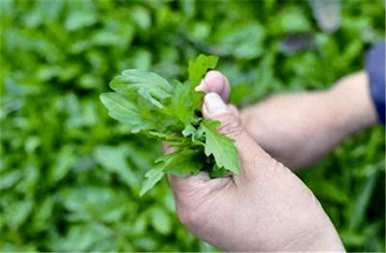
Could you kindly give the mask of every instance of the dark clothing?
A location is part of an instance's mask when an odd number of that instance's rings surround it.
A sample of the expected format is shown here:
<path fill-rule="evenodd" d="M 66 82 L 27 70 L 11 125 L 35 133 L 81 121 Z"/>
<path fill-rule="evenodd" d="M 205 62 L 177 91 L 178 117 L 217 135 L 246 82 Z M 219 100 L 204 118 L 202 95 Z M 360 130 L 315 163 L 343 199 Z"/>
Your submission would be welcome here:
<path fill-rule="evenodd" d="M 369 51 L 366 56 L 366 70 L 368 74 L 369 78 L 370 86 L 370 93 L 377 111 L 379 120 L 381 123 L 385 125 L 385 86 L 386 88 L 385 79 L 385 43 L 380 43 L 374 48 Z"/>

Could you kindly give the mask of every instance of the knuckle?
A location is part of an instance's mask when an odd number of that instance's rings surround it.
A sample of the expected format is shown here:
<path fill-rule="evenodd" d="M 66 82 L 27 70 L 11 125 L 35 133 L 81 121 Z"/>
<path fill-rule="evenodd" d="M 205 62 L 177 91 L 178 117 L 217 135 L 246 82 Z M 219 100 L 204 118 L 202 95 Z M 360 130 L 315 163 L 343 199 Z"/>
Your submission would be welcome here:
<path fill-rule="evenodd" d="M 219 116 L 219 120 L 221 121 L 221 125 L 219 129 L 220 132 L 232 138 L 239 136 L 243 131 L 240 119 L 235 115 L 232 113 L 227 113 Z"/>

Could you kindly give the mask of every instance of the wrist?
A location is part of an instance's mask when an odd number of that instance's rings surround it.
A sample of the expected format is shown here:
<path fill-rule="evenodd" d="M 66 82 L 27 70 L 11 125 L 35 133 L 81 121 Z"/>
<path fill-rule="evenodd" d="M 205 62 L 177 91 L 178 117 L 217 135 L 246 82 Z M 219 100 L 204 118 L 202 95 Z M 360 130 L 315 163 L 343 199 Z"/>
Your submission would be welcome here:
<path fill-rule="evenodd" d="M 331 123 L 334 127 L 336 129 L 340 131 L 345 135 L 349 135 L 376 124 L 377 120 L 377 115 L 370 96 L 367 74 L 364 71 L 352 74 L 337 82 L 337 84 L 329 90 L 325 92 L 325 98 L 330 111 L 332 112 L 331 119 Z"/>

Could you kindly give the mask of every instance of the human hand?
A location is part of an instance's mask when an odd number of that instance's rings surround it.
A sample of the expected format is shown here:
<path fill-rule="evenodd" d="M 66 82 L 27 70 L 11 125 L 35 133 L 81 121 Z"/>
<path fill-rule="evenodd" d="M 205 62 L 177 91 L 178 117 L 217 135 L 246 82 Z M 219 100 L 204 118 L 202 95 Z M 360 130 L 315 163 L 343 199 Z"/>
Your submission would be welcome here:
<path fill-rule="evenodd" d="M 367 77 L 363 71 L 340 80 L 332 89 L 325 91 L 281 95 L 277 95 L 242 110 L 241 115 L 242 123 L 246 129 L 262 147 L 268 153 L 291 169 L 295 169 L 308 166 L 319 160 L 347 136 L 376 122 L 376 114 L 369 95 Z M 205 91 L 219 92 L 224 100 L 228 98 L 230 87 L 226 77 L 219 72 L 210 72 L 209 78 L 212 82 L 202 82 L 198 89 Z"/>
<path fill-rule="evenodd" d="M 210 179 L 206 173 L 184 178 L 172 176 L 170 180 L 175 199 L 178 216 L 188 229 L 200 238 L 222 249 L 229 251 L 276 251 L 297 250 L 301 251 L 312 250 L 344 250 L 336 231 L 318 201 L 307 187 L 288 169 L 273 159 L 260 147 L 243 127 L 238 114 L 234 107 L 227 106 L 218 94 L 211 92 L 206 95 L 204 99 L 203 112 L 204 116 L 221 122 L 220 131 L 234 140 L 239 153 L 241 168 L 241 174 L 223 178 Z M 218 80 L 218 72 L 209 72 L 204 80 L 215 86 L 214 81 Z M 227 95 L 228 90 L 218 91 L 222 95 Z"/>

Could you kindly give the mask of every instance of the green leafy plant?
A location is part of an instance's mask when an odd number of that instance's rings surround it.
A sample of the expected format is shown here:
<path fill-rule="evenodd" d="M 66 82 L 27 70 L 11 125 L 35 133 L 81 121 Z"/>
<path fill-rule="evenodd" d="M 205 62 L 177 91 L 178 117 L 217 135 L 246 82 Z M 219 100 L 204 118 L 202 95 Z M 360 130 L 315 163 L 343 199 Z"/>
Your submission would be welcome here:
<path fill-rule="evenodd" d="M 216 66 L 218 60 L 216 56 L 199 55 L 195 60 L 190 61 L 188 69 L 189 77 L 187 81 L 183 83 L 175 80 L 171 82 L 154 73 L 135 69 L 125 70 L 111 81 L 110 86 L 115 92 L 103 93 L 100 98 L 108 110 L 111 117 L 126 125 L 131 133 L 141 133 L 160 140 L 172 146 L 173 152 L 162 156 L 156 160 L 155 168 L 148 171 L 145 176 L 146 179 L 141 190 L 140 195 L 144 194 L 149 190 L 166 174 L 185 176 L 196 174 L 202 170 L 206 170 L 214 177 L 223 176 L 230 172 L 238 173 L 240 165 L 236 149 L 232 140 L 218 132 L 219 122 L 203 118 L 200 110 L 203 97 L 203 93 L 194 90 L 205 73 Z"/>

